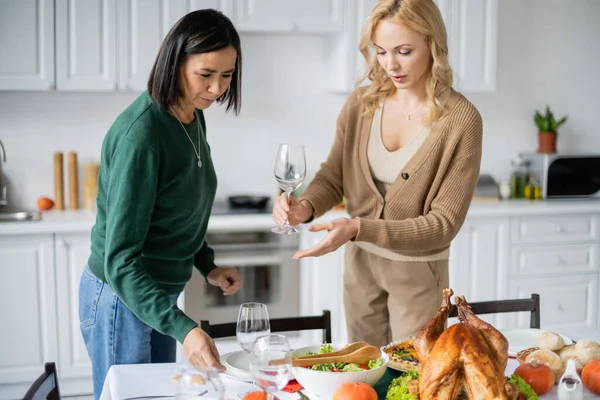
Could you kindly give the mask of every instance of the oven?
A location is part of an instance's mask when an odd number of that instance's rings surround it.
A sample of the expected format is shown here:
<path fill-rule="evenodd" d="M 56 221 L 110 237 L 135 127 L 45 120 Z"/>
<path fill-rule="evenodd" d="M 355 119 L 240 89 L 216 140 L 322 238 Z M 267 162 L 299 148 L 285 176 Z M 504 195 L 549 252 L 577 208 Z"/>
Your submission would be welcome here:
<path fill-rule="evenodd" d="M 194 270 L 192 279 L 186 286 L 184 293 L 184 305 L 186 314 L 197 321 L 207 320 L 214 324 L 237 321 L 238 307 L 245 302 L 258 302 L 266 304 L 271 318 L 277 318 L 299 315 L 299 261 L 291 258 L 299 247 L 299 235 L 280 235 L 272 233 L 267 229 L 250 229 L 243 231 L 219 232 L 207 233 L 207 240 L 215 252 L 215 262 L 217 266 L 238 268 L 242 281 L 242 287 L 235 295 L 224 296 L 219 288 L 208 284 L 197 270 Z"/>

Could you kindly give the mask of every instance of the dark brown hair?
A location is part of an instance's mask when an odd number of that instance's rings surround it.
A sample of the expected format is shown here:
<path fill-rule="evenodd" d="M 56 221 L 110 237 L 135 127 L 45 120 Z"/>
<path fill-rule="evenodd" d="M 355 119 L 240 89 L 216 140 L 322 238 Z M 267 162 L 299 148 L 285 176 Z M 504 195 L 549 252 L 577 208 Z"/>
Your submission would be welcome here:
<path fill-rule="evenodd" d="M 159 50 L 150 74 L 147 87 L 148 92 L 156 104 L 165 110 L 171 105 L 176 104 L 180 96 L 179 79 L 179 72 L 189 55 L 201 54 L 220 50 L 229 46 L 233 46 L 237 52 L 237 59 L 230 86 L 216 101 L 221 104 L 226 103 L 226 111 L 232 109 L 237 116 L 241 107 L 241 92 L 242 58 L 240 38 L 230 19 L 220 12 L 213 9 L 203 9 L 188 13 L 173 26 L 163 41 Z"/>

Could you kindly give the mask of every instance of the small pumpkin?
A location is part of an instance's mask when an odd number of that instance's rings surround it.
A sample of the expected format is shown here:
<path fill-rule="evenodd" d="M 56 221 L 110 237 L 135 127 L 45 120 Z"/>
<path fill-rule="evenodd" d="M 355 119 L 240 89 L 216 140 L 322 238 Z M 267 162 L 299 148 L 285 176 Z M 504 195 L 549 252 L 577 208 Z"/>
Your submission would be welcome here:
<path fill-rule="evenodd" d="M 350 382 L 352 383 L 347 383 L 340 386 L 334 395 L 333 400 L 377 400 L 378 396 L 376 392 L 372 387 L 365 383 L 361 382 Z"/>
<path fill-rule="evenodd" d="M 591 392 L 597 395 L 600 395 L 600 359 L 596 359 L 591 361 L 585 365 L 582 371 L 582 381 L 584 386 Z"/>
<path fill-rule="evenodd" d="M 254 391 L 256 392 L 252 392 L 245 394 L 242 400 L 267 400 L 268 398 L 266 393 L 262 391 Z M 274 396 L 274 400 L 280 400 L 275 396 Z"/>
<path fill-rule="evenodd" d="M 535 360 L 531 360 L 533 362 L 520 365 L 513 373 L 517 375 L 530 385 L 534 392 L 538 395 L 542 395 L 551 391 L 555 382 L 555 375 L 553 371 L 550 367 Z"/>

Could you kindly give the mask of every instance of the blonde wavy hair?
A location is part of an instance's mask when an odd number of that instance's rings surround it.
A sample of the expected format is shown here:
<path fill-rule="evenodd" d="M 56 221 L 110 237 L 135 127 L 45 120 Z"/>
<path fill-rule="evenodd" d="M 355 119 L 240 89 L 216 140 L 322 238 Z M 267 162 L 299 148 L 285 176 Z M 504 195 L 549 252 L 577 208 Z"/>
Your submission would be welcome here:
<path fill-rule="evenodd" d="M 360 43 L 359 49 L 365 59 L 367 66 L 365 75 L 359 80 L 359 84 L 367 79 L 371 81 L 364 92 L 362 98 L 366 112 L 371 112 L 379 107 L 380 100 L 396 90 L 395 86 L 384 69 L 379 64 L 375 55 L 369 51 L 376 28 L 382 20 L 389 19 L 402 24 L 423 36 L 429 48 L 431 56 L 431 61 L 426 82 L 427 105 L 429 112 L 425 119 L 425 123 L 429 125 L 442 117 L 445 112 L 444 106 L 452 91 L 453 75 L 448 59 L 447 35 L 444 22 L 439 9 L 433 0 L 379 0 L 364 26 Z"/>

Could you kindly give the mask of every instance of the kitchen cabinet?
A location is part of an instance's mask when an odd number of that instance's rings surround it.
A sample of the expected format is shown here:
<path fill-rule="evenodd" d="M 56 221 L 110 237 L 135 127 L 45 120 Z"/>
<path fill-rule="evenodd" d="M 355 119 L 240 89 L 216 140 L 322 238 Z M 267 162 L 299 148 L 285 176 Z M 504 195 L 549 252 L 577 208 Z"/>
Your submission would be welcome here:
<path fill-rule="evenodd" d="M 57 337 L 57 311 L 55 303 L 57 292 L 55 284 L 56 278 L 54 266 L 54 243 L 52 234 L 0 236 L 0 320 L 2 324 L 0 335 L 0 398 L 22 398 L 27 389 L 43 370 L 45 361 L 56 360 L 58 356 Z"/>
<path fill-rule="evenodd" d="M 87 263 L 90 252 L 91 239 L 89 233 L 61 233 L 55 235 L 56 273 L 58 346 L 60 350 L 57 360 L 60 376 L 61 393 L 76 394 L 85 394 L 90 392 L 92 369 L 91 364 L 81 333 L 78 309 L 80 277 Z"/>
<path fill-rule="evenodd" d="M 90 0 L 80 1 L 56 0 L 56 88 L 60 91 L 112 91 L 116 89 L 117 83 L 117 48 L 116 44 L 117 20 L 116 0 Z"/>
<path fill-rule="evenodd" d="M 38 91 L 53 90 L 55 83 L 55 49 L 54 32 L 55 26 L 54 13 L 54 0 L 3 0 L 0 9 L 0 62 L 0 90 L 17 90 Z"/>
<path fill-rule="evenodd" d="M 506 284 L 506 271 L 509 249 L 509 221 L 504 217 L 488 218 L 467 218 L 463 226 L 451 245 L 449 263 L 450 286 L 456 295 L 464 296 L 470 302 L 487 301 L 505 298 L 504 288 Z M 481 317 L 495 326 L 501 327 L 505 324 L 502 313 Z"/>
<path fill-rule="evenodd" d="M 446 26 L 448 36 L 449 58 L 454 77 L 454 88 L 464 93 L 486 93 L 495 91 L 496 75 L 498 0 L 435 0 L 440 10 Z M 330 91 L 341 93 L 349 93 L 354 89 L 357 81 L 365 72 L 365 64 L 363 56 L 357 51 L 363 26 L 377 2 L 376 0 L 354 0 L 347 3 L 349 9 L 345 17 L 344 29 L 341 33 L 328 39 L 329 51 L 329 79 Z"/>
<path fill-rule="evenodd" d="M 76 233 L 7 235 L 0 236 L 0 302 L 0 317 L 3 322 L 3 328 L 0 334 L 0 399 L 10 399 L 21 398 L 32 383 L 43 370 L 45 362 L 52 361 L 56 362 L 60 380 L 61 396 L 92 395 L 91 364 L 79 330 L 78 299 L 79 278 L 89 255 L 90 243 L 89 232 L 74 232 Z"/>
<path fill-rule="evenodd" d="M 454 87 L 464 93 L 485 93 L 494 92 L 496 88 L 497 45 L 498 39 L 497 29 L 498 19 L 498 0 L 435 0 L 443 13 L 447 28 L 450 63 L 453 69 Z"/>
<path fill-rule="evenodd" d="M 146 89 L 149 75 L 159 49 L 163 40 L 173 25 L 184 15 L 191 11 L 206 8 L 218 9 L 227 15 L 231 15 L 230 7 L 226 1 L 222 0 L 123 0 L 118 3 L 118 81 L 118 90 L 123 91 L 129 91 L 140 92 Z"/>
<path fill-rule="evenodd" d="M 249 0 L 234 2 L 233 23 L 240 32 L 301 33 L 325 33 L 340 32 L 344 24 L 344 8 L 348 3 L 352 5 L 353 1 L 331 0 L 313 0 L 293 1 L 271 0 Z"/>

